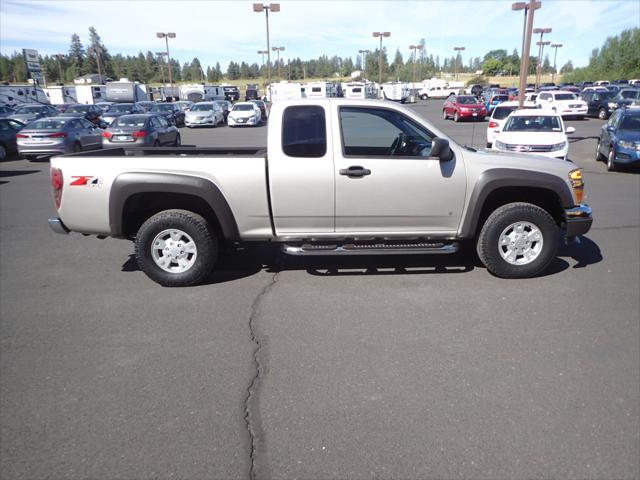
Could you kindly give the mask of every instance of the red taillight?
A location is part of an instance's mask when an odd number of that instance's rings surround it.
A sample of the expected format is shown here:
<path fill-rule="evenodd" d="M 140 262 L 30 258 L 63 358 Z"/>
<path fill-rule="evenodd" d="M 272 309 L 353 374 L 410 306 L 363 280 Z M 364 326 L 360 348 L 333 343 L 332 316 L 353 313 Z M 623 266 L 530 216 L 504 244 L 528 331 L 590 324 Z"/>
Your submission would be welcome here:
<path fill-rule="evenodd" d="M 499 126 L 499 124 L 498 123 L 494 121 L 490 121 L 488 127 L 491 128 L 495 128 Z"/>
<path fill-rule="evenodd" d="M 144 131 L 135 131 L 137 132 L 133 132 L 132 136 L 134 139 L 141 138 L 146 136 L 146 132 Z"/>
<path fill-rule="evenodd" d="M 61 169 L 51 167 L 50 176 L 51 184 L 53 192 L 54 202 L 56 209 L 60 207 L 62 191 L 63 187 L 63 177 Z"/>
<path fill-rule="evenodd" d="M 108 139 L 111 138 L 113 136 L 112 133 L 105 131 L 103 131 L 101 135 L 103 135 L 101 136 Z"/>
<path fill-rule="evenodd" d="M 16 138 L 28 138 L 28 135 L 22 134 L 16 134 Z"/>
<path fill-rule="evenodd" d="M 55 133 L 47 135 L 47 137 L 52 138 L 66 138 L 67 136 L 67 134 L 63 132 L 58 132 L 60 133 Z"/>

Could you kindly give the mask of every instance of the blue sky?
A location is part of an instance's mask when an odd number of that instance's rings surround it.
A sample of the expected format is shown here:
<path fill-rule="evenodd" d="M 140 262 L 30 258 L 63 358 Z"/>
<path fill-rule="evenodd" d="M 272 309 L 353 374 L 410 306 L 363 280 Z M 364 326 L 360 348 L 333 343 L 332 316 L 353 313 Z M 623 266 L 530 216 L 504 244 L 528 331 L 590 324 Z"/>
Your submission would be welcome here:
<path fill-rule="evenodd" d="M 197 56 L 205 67 L 219 62 L 224 70 L 230 60 L 261 63 L 261 57 L 256 52 L 266 47 L 265 14 L 253 13 L 251 1 L 181 0 L 168 1 L 96 0 L 70 1 L 0 0 L 0 51 L 6 54 L 24 48 L 35 48 L 42 54 L 64 53 L 68 51 L 71 33 L 78 33 L 85 46 L 88 40 L 88 26 L 94 26 L 111 53 L 136 54 L 140 51 L 162 51 L 165 43 L 155 37 L 155 31 L 174 31 L 178 37 L 170 42 L 171 56 L 183 63 Z M 406 59 L 410 54 L 408 47 L 424 37 L 428 54 L 450 56 L 454 46 L 465 46 L 463 61 L 495 49 L 520 50 L 523 13 L 511 11 L 511 0 L 475 1 L 453 0 L 442 1 L 346 0 L 280 0 L 281 12 L 270 14 L 271 46 L 286 46 L 281 58 L 315 58 L 322 54 L 356 57 L 358 49 L 375 49 L 379 41 L 371 37 L 372 31 L 391 31 L 391 36 L 383 41 L 392 56 L 398 48 Z M 558 52 L 558 66 L 571 59 L 576 67 L 586 65 L 592 49 L 601 46 L 607 37 L 618 34 L 625 29 L 640 26 L 640 0 L 542 0 L 542 8 L 535 13 L 535 26 L 553 28 L 553 32 L 544 38 L 565 45 Z"/>

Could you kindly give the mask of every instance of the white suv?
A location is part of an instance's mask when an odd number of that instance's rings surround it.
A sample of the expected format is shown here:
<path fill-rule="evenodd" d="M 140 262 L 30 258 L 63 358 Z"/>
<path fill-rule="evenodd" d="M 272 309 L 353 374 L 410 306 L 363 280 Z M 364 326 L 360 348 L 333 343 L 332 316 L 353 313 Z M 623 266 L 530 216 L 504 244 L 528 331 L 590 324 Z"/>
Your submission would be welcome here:
<path fill-rule="evenodd" d="M 491 148 L 494 141 L 495 137 L 500 131 L 507 118 L 510 114 L 518 109 L 518 101 L 509 101 L 498 104 L 492 111 L 487 128 L 487 142 L 486 147 Z M 525 101 L 522 106 L 526 109 L 539 108 L 533 101 Z"/>
<path fill-rule="evenodd" d="M 542 108 L 547 109 L 552 109 L 557 113 L 563 117 L 574 117 L 581 120 L 587 113 L 588 107 L 587 103 L 579 99 L 575 93 L 568 91 L 559 90 L 557 91 L 552 91 L 540 92 L 535 102 Z"/>

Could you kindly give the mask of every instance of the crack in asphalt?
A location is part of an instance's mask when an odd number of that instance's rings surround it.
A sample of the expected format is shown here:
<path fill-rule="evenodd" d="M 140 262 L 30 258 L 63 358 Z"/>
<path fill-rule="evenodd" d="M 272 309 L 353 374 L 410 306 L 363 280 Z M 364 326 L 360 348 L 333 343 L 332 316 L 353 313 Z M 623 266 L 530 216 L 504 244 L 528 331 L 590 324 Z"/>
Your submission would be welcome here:
<path fill-rule="evenodd" d="M 244 407 L 245 414 L 244 418 L 250 439 L 250 479 L 255 480 L 257 476 L 256 456 L 257 456 L 259 438 L 262 436 L 260 422 L 257 410 L 258 402 L 258 395 L 259 383 L 265 371 L 263 363 L 260 360 L 260 353 L 263 348 L 263 344 L 256 333 L 255 326 L 255 321 L 259 314 L 259 307 L 261 303 L 274 287 L 278 281 L 278 276 L 279 272 L 276 270 L 268 284 L 264 286 L 253 301 L 251 309 L 252 311 L 248 323 L 250 334 L 250 340 L 255 346 L 253 353 L 253 361 L 255 368 L 255 373 L 247 389 L 247 395 L 244 402 Z"/>

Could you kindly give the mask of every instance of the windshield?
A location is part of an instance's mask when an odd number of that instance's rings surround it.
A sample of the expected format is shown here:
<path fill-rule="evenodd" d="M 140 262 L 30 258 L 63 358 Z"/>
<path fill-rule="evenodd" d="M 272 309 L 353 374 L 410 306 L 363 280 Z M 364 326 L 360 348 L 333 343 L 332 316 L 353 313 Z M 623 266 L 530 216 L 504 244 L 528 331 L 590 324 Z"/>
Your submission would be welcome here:
<path fill-rule="evenodd" d="M 555 100 L 573 100 L 577 99 L 577 96 L 573 93 L 565 93 L 563 94 L 555 94 Z"/>
<path fill-rule="evenodd" d="M 117 112 L 124 113 L 130 113 L 133 107 L 132 105 L 124 105 L 120 104 L 122 105 L 112 105 L 106 110 L 110 113 L 119 113 Z"/>
<path fill-rule="evenodd" d="M 63 128 L 66 122 L 65 120 L 47 119 L 49 120 L 39 120 L 29 123 L 26 128 L 30 129 L 34 129 L 41 130 L 39 129 L 50 130 L 59 130 Z"/>
<path fill-rule="evenodd" d="M 151 107 L 150 111 L 155 112 L 169 112 L 173 111 L 173 105 L 171 104 L 159 104 L 152 107 Z"/>
<path fill-rule="evenodd" d="M 112 127 L 144 127 L 147 121 L 147 117 L 131 115 L 120 117 L 113 122 Z"/>
<path fill-rule="evenodd" d="M 504 119 L 510 115 L 508 114 L 510 114 L 517 109 L 517 106 L 514 106 L 510 107 L 498 107 L 496 108 L 492 117 L 493 119 L 500 120 Z"/>
<path fill-rule="evenodd" d="M 213 105 L 209 104 L 195 104 L 190 110 L 191 112 L 196 111 L 211 111 L 214 109 Z"/>
<path fill-rule="evenodd" d="M 79 106 L 72 106 L 68 108 L 65 112 L 68 113 L 85 113 L 89 111 L 89 106 L 81 105 L 77 105 Z"/>
<path fill-rule="evenodd" d="M 508 101 L 508 99 L 509 99 L 507 95 L 496 95 L 490 100 L 493 102 L 497 102 Z"/>
<path fill-rule="evenodd" d="M 560 120 L 558 116 L 538 115 L 540 116 L 513 116 L 507 119 L 503 131 L 516 132 L 561 132 L 562 130 Z"/>
<path fill-rule="evenodd" d="M 233 107 L 233 111 L 253 111 L 254 108 L 253 105 L 248 105 L 244 104 L 246 105 L 236 105 Z"/>
<path fill-rule="evenodd" d="M 460 96 L 458 97 L 457 98 L 457 103 L 462 104 L 474 104 L 478 103 L 474 96 Z"/>
<path fill-rule="evenodd" d="M 640 90 L 636 91 L 630 90 L 624 90 L 619 92 L 618 96 L 622 99 L 633 99 L 637 97 Z"/>
<path fill-rule="evenodd" d="M 626 116 L 622 121 L 619 130 L 628 130 L 638 132 L 640 133 L 640 115 L 632 115 Z"/>
<path fill-rule="evenodd" d="M 42 107 L 36 106 L 23 106 L 15 110 L 16 115 L 17 114 L 23 114 L 40 113 L 42 109 Z"/>

